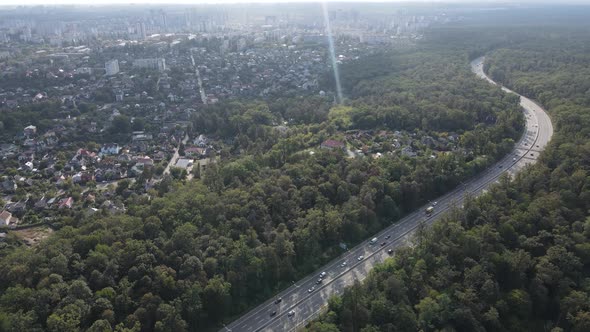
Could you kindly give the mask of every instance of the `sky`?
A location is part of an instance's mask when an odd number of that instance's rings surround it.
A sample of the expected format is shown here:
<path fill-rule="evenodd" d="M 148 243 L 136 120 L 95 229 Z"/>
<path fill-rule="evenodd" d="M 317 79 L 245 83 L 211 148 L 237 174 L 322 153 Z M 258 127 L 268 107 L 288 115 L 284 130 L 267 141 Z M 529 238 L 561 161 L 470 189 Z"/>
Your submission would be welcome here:
<path fill-rule="evenodd" d="M 207 4 L 216 3 L 220 4 L 243 3 L 273 3 L 288 2 L 292 3 L 297 2 L 320 2 L 317 0 L 167 0 L 90 0 L 0 0 L 0 5 L 61 5 L 65 4 L 70 5 L 74 4 L 79 5 L 98 5 L 121 4 Z M 366 2 L 398 2 L 455 3 L 523 3 L 566 4 L 590 4 L 590 0 L 499 0 L 370 0 Z M 331 0 L 337 2 L 363 2 L 363 0 Z"/>

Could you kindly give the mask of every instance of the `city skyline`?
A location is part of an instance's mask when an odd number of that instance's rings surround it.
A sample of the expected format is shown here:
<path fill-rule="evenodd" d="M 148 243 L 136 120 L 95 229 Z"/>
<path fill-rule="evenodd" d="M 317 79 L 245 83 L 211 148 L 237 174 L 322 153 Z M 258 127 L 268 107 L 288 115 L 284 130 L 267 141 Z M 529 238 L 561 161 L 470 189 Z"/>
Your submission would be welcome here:
<path fill-rule="evenodd" d="M 97 0 L 90 3 L 80 0 L 25 0 L 23 1 L 9 0 L 0 1 L 0 7 L 5 6 L 35 6 L 42 5 L 46 6 L 59 5 L 99 6 L 106 5 L 173 5 L 180 4 L 185 5 L 216 4 L 232 4 L 255 3 L 270 4 L 277 3 L 316 3 L 323 2 L 346 3 L 425 3 L 440 4 L 449 3 L 472 4 L 551 4 L 559 5 L 570 4 L 586 5 L 590 4 L 590 0 L 573 0 L 556 2 L 551 0 L 523 0 L 515 1 L 493 0 L 372 0 L 368 1 L 350 0 L 328 0 L 324 1 L 310 0 L 196 0 L 176 0 L 172 1 L 158 0 L 142 0 L 138 1 L 122 0 Z"/>

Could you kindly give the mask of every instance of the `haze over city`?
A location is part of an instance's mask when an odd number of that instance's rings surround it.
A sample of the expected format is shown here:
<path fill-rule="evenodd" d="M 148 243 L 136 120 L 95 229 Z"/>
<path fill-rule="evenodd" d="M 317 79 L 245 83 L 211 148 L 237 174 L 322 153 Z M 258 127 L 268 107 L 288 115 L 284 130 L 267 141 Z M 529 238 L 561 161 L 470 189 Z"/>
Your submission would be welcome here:
<path fill-rule="evenodd" d="M 171 4 L 187 4 L 191 5 L 206 4 L 228 4 L 251 3 L 316 3 L 320 1 L 308 0 L 196 0 L 174 0 L 170 1 L 160 0 L 144 0 L 140 1 L 118 0 L 93 0 L 91 4 L 86 1 L 80 0 L 48 0 L 44 1 L 38 0 L 25 0 L 21 1 L 9 0 L 3 0 L 0 5 L 61 5 L 65 4 L 88 5 L 125 4 L 133 4 L 137 5 L 146 4 L 158 4 L 162 5 Z M 375 2 L 380 3 L 464 3 L 484 4 L 489 3 L 501 3 L 540 4 L 588 4 L 590 0 L 566 0 L 562 1 L 548 0 L 517 0 L 513 1 L 499 0 L 372 0 L 366 2 L 371 3 Z M 349 3 L 354 3 L 359 1 L 349 0 L 328 0 L 324 2 Z"/>

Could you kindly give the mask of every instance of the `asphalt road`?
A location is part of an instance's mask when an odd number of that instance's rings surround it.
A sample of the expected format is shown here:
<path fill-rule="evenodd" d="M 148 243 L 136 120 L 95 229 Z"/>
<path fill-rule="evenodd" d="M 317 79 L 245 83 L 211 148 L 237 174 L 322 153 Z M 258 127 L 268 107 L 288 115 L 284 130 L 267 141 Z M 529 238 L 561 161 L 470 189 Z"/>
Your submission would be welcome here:
<path fill-rule="evenodd" d="M 362 281 L 374 265 L 382 262 L 389 257 L 388 250 L 408 245 L 412 234 L 421 224 L 428 225 L 439 218 L 452 207 L 461 205 L 467 195 L 476 196 L 482 193 L 504 173 L 515 173 L 527 165 L 535 162 L 539 154 L 551 139 L 553 128 L 549 117 L 541 107 L 530 99 L 521 96 L 520 103 L 526 118 L 526 130 L 511 153 L 476 177 L 450 192 L 437 199 L 434 212 L 429 218 L 424 211 L 429 204 L 408 215 L 398 222 L 374 236 L 378 238 L 377 243 L 373 244 L 368 239 L 329 263 L 316 272 L 301 280 L 220 330 L 221 331 L 295 331 L 318 316 L 327 305 L 329 298 L 342 292 L 344 288 L 353 284 L 355 280 Z M 475 60 L 471 63 L 472 70 L 478 76 L 496 84 L 483 73 L 483 57 Z M 326 272 L 326 276 L 320 284 L 315 284 L 321 272 Z M 275 304 L 275 299 L 279 297 L 283 298 L 279 304 Z M 270 316 L 272 311 L 276 311 L 276 315 Z M 287 315 L 291 311 L 295 311 L 292 316 Z M 316 287 L 313 291 L 309 292 L 310 287 Z M 503 87 L 506 92 L 515 93 Z M 387 242 L 382 247 L 381 242 Z M 345 261 L 347 266 L 341 266 Z M 358 258 L 362 255 L 363 259 Z"/>
<path fill-rule="evenodd" d="M 170 172 L 170 168 L 173 167 L 179 158 L 180 157 L 179 152 L 180 143 L 175 149 L 175 151 L 172 157 L 163 172 L 163 174 L 169 174 Z M 185 136 L 181 142 L 182 144 L 186 144 L 189 138 L 187 133 Z"/>

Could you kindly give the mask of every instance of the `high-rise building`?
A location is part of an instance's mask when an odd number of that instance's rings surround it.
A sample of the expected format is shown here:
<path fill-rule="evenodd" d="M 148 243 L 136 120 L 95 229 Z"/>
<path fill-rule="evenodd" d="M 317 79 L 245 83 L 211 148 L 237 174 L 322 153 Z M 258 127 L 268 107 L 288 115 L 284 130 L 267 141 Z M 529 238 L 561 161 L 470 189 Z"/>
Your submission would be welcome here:
<path fill-rule="evenodd" d="M 119 71 L 119 67 L 118 60 L 116 59 L 106 62 L 105 65 L 106 75 L 108 75 L 108 76 L 117 74 Z"/>
<path fill-rule="evenodd" d="M 160 12 L 161 24 L 162 28 L 167 29 L 168 27 L 167 18 L 167 14 L 162 9 Z"/>
<path fill-rule="evenodd" d="M 147 38 L 147 35 L 145 23 L 144 22 L 140 22 L 137 26 L 137 32 L 139 39 L 144 40 L 148 39 Z"/>
<path fill-rule="evenodd" d="M 21 40 L 25 41 L 23 42 L 27 42 L 31 41 L 32 37 L 32 35 L 31 28 L 27 26 L 28 27 L 25 27 L 21 35 Z"/>
<path fill-rule="evenodd" d="M 149 58 L 145 59 L 137 59 L 133 61 L 133 67 L 139 68 L 143 68 L 152 69 L 160 71 L 165 71 L 166 67 L 165 60 L 164 58 Z"/>
<path fill-rule="evenodd" d="M 228 39 L 224 39 L 220 47 L 220 51 L 223 55 L 224 54 L 229 51 L 230 45 L 230 41 Z"/>

